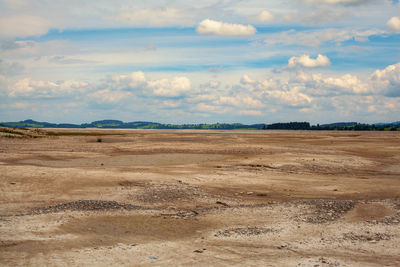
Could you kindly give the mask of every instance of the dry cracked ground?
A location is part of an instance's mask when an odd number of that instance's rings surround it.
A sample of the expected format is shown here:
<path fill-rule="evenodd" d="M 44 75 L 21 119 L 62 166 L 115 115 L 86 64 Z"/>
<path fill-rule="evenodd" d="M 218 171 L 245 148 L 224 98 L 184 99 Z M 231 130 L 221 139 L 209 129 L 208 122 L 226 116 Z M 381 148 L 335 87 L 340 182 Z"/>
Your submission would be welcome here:
<path fill-rule="evenodd" d="M 0 136 L 0 266 L 133 266 L 137 265 L 210 266 L 400 266 L 400 132 L 272 131 L 203 131 L 113 130 L 79 129 L 61 130 L 3 129 Z"/>

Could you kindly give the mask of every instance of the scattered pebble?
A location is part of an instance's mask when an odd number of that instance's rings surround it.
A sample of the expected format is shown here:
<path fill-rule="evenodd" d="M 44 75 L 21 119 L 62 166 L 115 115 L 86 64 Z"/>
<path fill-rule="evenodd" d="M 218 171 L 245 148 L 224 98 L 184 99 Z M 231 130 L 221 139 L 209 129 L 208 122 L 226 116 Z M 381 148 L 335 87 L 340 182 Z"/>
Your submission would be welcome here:
<path fill-rule="evenodd" d="M 30 214 L 43 214 L 60 212 L 68 210 L 75 211 L 83 211 L 104 210 L 116 210 L 120 209 L 129 210 L 134 210 L 145 209 L 142 207 L 130 204 L 116 202 L 116 201 L 91 200 L 79 200 L 77 201 L 69 202 L 60 204 L 43 207 L 32 210 Z"/>
<path fill-rule="evenodd" d="M 245 236 L 251 236 L 264 234 L 276 231 L 270 228 L 266 228 L 254 226 L 249 226 L 247 227 L 232 228 L 221 231 L 219 231 L 213 236 L 219 237 L 223 236 L 224 237 L 229 237 L 234 235 Z"/>

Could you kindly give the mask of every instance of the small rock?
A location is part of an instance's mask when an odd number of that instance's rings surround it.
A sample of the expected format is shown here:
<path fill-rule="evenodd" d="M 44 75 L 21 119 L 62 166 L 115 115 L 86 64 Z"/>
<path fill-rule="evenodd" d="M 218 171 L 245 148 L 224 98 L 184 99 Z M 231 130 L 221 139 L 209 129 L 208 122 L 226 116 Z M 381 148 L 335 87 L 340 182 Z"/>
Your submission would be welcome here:
<path fill-rule="evenodd" d="M 252 195 L 254 193 L 252 192 L 247 192 L 247 195 Z"/>
<path fill-rule="evenodd" d="M 192 252 L 199 253 L 203 253 L 205 251 L 201 250 L 195 250 Z"/>
<path fill-rule="evenodd" d="M 156 256 L 149 256 L 149 258 L 154 260 L 159 258 Z"/>
<path fill-rule="evenodd" d="M 225 203 L 220 201 L 216 201 L 216 204 L 218 204 L 228 207 L 226 206 L 230 206 L 229 205 Z"/>

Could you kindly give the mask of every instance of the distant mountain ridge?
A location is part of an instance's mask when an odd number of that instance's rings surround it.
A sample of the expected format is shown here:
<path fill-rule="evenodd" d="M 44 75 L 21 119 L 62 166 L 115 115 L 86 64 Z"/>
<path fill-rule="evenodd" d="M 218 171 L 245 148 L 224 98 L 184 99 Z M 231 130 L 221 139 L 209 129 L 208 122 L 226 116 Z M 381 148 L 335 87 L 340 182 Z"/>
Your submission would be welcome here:
<path fill-rule="evenodd" d="M 0 126 L 7 127 L 42 128 L 93 128 L 116 129 L 219 129 L 223 130 L 244 129 L 253 129 L 257 130 L 268 129 L 306 130 L 389 130 L 400 128 L 400 121 L 389 123 L 364 124 L 355 122 L 339 122 L 327 124 L 316 125 L 312 125 L 308 122 L 294 122 L 284 123 L 262 124 L 249 124 L 249 125 L 238 123 L 225 123 L 203 124 L 165 124 L 154 122 L 141 121 L 125 122 L 118 120 L 100 120 L 89 123 L 77 124 L 40 122 L 30 119 L 17 122 L 0 122 Z"/>
<path fill-rule="evenodd" d="M 60 124 L 45 122 L 40 122 L 29 119 L 24 121 L 14 122 L 0 122 L 0 126 L 7 127 L 41 128 L 94 128 L 117 129 L 261 129 L 265 128 L 265 124 L 254 124 L 248 125 L 237 123 L 226 123 L 204 124 L 165 124 L 153 122 L 139 121 L 129 122 L 125 122 L 118 120 L 102 120 L 91 122 L 92 123 L 74 124 L 60 123 Z"/>

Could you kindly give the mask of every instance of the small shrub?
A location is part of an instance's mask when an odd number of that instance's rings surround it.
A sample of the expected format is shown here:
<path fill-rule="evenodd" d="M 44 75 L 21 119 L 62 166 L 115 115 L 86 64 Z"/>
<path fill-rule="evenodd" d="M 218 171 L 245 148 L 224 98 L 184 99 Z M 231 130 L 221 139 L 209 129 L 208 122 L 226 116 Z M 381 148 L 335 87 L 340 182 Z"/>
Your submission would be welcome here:
<path fill-rule="evenodd" d="M 102 139 L 101 138 L 97 138 L 97 142 L 102 142 Z"/>

